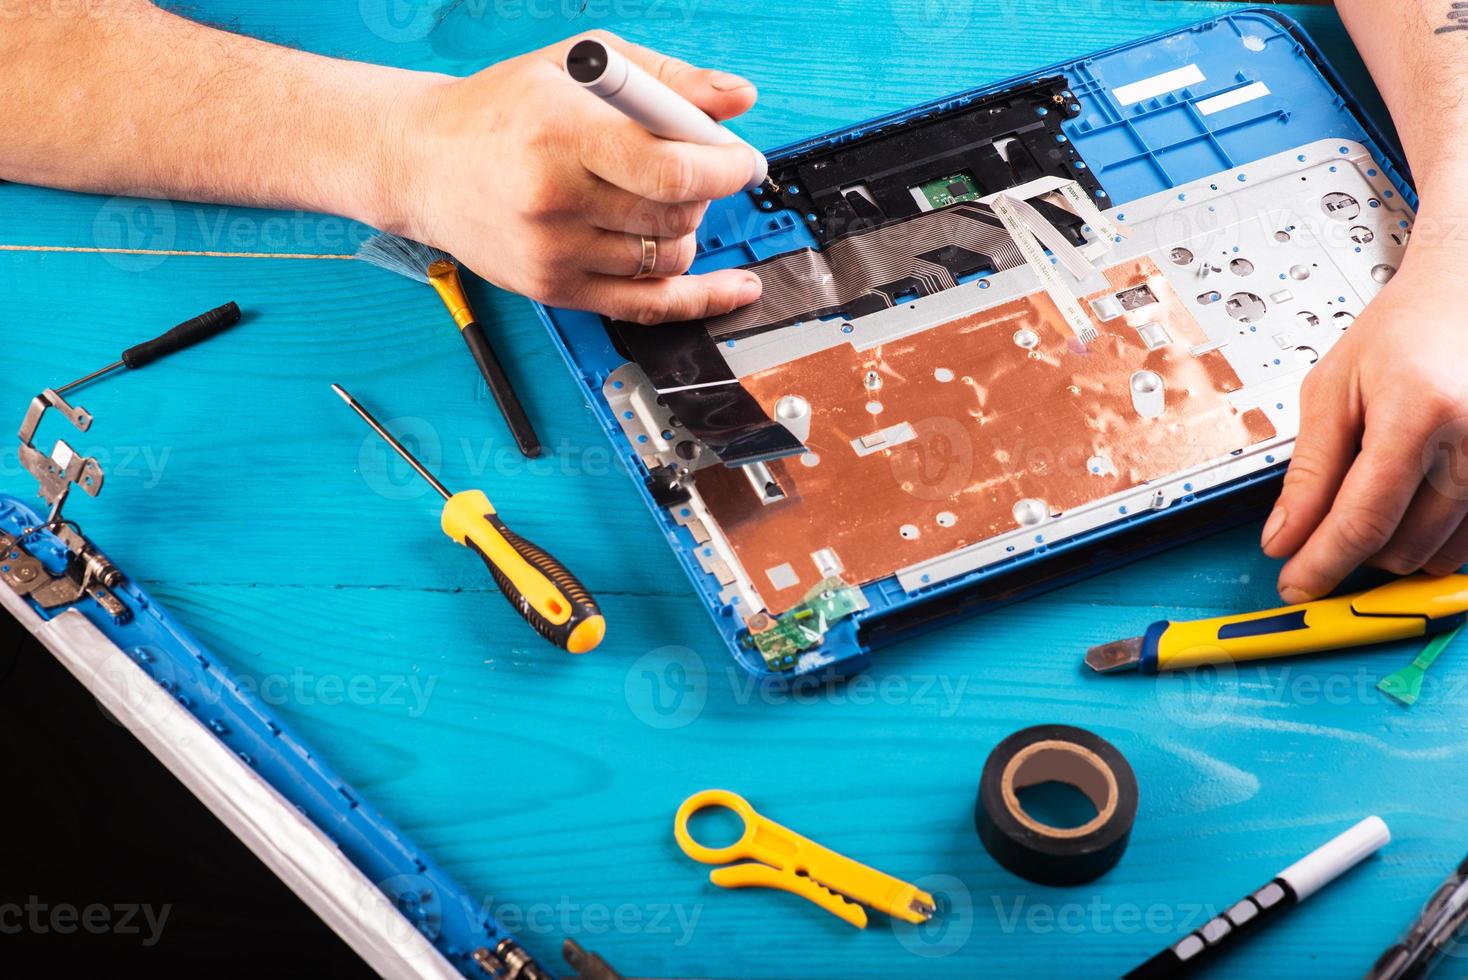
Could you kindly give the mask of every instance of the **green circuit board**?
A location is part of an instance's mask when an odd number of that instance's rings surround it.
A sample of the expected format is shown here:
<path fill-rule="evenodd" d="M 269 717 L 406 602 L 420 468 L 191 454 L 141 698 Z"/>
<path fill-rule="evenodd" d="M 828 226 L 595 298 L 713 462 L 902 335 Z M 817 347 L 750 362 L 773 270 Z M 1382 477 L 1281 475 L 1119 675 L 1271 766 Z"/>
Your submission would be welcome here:
<path fill-rule="evenodd" d="M 774 619 L 761 612 L 751 627 L 751 639 L 771 670 L 787 670 L 794 667 L 800 653 L 820 645 L 829 627 L 868 606 L 861 589 L 847 584 L 838 577 L 822 580 L 801 603 Z"/>
<path fill-rule="evenodd" d="M 936 210 L 958 202 L 975 200 L 981 196 L 980 190 L 971 174 L 965 172 L 930 180 L 918 186 L 918 191 L 929 203 Z"/>

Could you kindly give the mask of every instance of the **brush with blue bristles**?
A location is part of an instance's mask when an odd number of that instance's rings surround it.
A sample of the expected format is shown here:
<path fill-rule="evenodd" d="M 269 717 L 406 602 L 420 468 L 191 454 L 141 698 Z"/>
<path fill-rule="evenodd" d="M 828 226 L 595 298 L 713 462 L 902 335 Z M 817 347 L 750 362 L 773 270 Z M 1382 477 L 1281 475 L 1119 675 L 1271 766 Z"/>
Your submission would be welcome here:
<path fill-rule="evenodd" d="M 527 414 L 518 398 L 471 305 L 462 284 L 456 260 L 437 248 L 391 234 L 381 233 L 363 243 L 355 257 L 371 264 L 433 287 L 458 326 L 496 403 L 523 455 L 533 458 L 541 454 L 541 445 Z"/>

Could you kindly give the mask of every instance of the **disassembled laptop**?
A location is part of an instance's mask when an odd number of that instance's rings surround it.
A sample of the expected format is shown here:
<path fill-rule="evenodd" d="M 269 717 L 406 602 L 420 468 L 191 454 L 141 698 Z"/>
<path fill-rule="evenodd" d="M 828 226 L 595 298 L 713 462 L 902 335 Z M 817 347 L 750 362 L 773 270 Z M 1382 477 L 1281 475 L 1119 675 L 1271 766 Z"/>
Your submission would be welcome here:
<path fill-rule="evenodd" d="M 607 374 L 601 393 L 646 468 L 653 498 L 696 543 L 696 555 L 769 671 L 819 666 L 821 641 L 832 626 L 869 605 L 862 588 L 893 579 L 908 596 L 1156 510 L 1283 464 L 1299 427 L 1299 383 L 1394 273 L 1414 217 L 1365 144 L 1337 139 L 1318 141 L 1114 207 L 1060 127 L 1081 110 L 1061 76 L 970 102 L 960 110 L 775 160 L 772 171 L 781 201 L 754 192 L 758 210 L 800 214 L 817 244 L 750 264 L 766 285 L 760 302 L 726 316 L 667 328 L 611 323 L 607 328 L 626 363 Z"/>

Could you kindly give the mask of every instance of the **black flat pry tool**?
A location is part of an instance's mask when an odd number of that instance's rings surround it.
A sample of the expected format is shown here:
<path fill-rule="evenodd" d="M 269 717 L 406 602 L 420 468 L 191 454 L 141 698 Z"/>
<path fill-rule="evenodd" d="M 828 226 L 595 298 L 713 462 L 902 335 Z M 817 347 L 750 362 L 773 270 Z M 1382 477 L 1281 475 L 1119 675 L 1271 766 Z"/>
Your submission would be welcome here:
<path fill-rule="evenodd" d="M 61 394 L 122 368 L 130 370 L 140 368 L 154 361 L 203 341 L 238 323 L 242 313 L 236 303 L 230 302 L 181 323 L 154 339 L 137 344 L 124 350 L 119 360 L 87 375 L 54 389 L 57 394 Z"/>

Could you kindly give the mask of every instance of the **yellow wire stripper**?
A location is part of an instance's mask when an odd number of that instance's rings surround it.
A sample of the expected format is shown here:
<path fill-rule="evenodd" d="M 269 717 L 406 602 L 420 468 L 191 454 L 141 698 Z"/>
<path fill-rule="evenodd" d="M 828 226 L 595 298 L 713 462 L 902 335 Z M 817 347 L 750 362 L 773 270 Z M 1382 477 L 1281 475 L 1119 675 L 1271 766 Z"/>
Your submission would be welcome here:
<path fill-rule="evenodd" d="M 832 851 L 757 813 L 744 798 L 728 790 L 708 789 L 688 797 L 676 812 L 674 831 L 678 845 L 691 858 L 702 863 L 726 865 L 710 872 L 710 882 L 724 888 L 767 887 L 787 891 L 810 901 L 856 927 L 865 929 L 868 919 L 863 904 L 909 923 L 919 924 L 931 918 L 936 908 L 934 897 L 920 889 Z M 715 848 L 699 844 L 688 831 L 689 818 L 697 811 L 718 807 L 733 810 L 745 824 L 741 837 L 731 845 Z"/>

